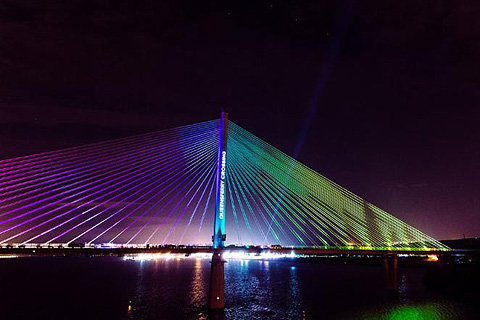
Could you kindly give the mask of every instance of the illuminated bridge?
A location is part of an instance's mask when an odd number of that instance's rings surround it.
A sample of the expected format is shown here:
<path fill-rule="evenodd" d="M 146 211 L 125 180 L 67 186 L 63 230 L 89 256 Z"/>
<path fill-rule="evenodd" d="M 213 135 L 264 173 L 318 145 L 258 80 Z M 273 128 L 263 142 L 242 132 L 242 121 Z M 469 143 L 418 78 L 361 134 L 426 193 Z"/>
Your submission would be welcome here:
<path fill-rule="evenodd" d="M 311 169 L 229 120 L 225 112 L 219 119 L 116 140 L 0 161 L 0 245 L 32 245 L 72 244 L 81 243 L 87 246 L 103 243 L 132 246 L 177 244 L 211 246 L 213 233 L 213 247 L 218 249 L 230 244 L 295 246 L 337 251 L 342 250 L 386 252 L 441 251 L 449 249 L 438 241 L 365 200 Z"/>

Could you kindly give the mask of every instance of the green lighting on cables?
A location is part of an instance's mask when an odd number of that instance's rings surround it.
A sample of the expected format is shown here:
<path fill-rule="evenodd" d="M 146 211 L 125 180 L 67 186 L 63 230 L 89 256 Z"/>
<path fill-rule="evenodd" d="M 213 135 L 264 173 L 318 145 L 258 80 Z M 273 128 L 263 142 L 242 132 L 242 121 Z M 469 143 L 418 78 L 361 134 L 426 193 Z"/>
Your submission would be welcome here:
<path fill-rule="evenodd" d="M 374 250 L 449 250 L 449 248 L 415 228 L 384 211 L 316 172 L 230 121 L 228 136 L 228 159 L 227 174 L 229 186 L 227 192 L 230 199 L 230 210 L 234 215 L 235 224 L 239 224 L 236 211 L 240 210 L 252 237 L 268 244 L 270 237 L 284 245 L 321 246 L 327 248 Z M 249 224 L 249 220 L 254 221 L 254 225 Z"/>

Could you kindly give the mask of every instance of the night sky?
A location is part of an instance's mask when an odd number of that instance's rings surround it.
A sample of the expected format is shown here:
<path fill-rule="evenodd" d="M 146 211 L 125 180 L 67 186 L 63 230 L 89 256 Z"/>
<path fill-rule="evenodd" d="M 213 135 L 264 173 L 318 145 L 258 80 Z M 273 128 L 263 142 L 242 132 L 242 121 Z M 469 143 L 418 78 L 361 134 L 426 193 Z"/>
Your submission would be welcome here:
<path fill-rule="evenodd" d="M 231 120 L 333 180 L 428 234 L 440 239 L 480 236 L 480 33 L 480 1 L 417 1 L 261 1 L 34 1 L 0 1 L 0 159 L 53 150 L 218 118 L 222 107 L 229 111 Z"/>

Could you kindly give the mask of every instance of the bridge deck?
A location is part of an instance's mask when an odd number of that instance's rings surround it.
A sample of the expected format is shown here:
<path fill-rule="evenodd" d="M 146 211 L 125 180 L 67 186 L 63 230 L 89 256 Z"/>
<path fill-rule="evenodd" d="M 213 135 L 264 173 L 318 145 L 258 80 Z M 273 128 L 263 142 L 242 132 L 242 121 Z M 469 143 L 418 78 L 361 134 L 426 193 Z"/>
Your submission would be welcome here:
<path fill-rule="evenodd" d="M 289 254 L 313 256 L 316 255 L 376 255 L 409 254 L 420 255 L 441 254 L 458 253 L 464 251 L 458 250 L 445 251 L 437 250 L 370 250 L 352 249 L 348 250 L 340 249 L 300 248 L 281 248 L 276 249 L 255 247 L 251 248 L 246 248 L 238 247 L 234 248 L 214 249 L 212 247 L 158 248 L 61 248 L 0 248 L 0 255 L 33 255 L 37 256 L 48 255 L 69 255 L 74 254 L 97 255 L 116 255 L 139 254 L 151 253 L 152 254 L 165 254 L 169 253 L 176 254 L 209 253 L 219 250 L 234 252 L 244 252 L 258 254 L 266 252 L 282 254 Z"/>

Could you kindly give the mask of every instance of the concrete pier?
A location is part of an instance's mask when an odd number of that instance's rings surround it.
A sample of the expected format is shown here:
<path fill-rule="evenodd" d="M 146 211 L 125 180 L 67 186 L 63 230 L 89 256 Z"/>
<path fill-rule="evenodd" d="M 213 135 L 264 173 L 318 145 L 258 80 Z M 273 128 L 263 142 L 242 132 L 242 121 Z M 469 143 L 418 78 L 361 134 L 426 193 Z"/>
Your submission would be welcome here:
<path fill-rule="evenodd" d="M 224 264 L 225 262 L 223 258 L 220 250 L 216 250 L 212 257 L 211 266 L 210 284 L 208 302 L 209 300 L 209 310 L 223 310 L 225 306 L 224 291 Z"/>
<path fill-rule="evenodd" d="M 394 254 L 384 254 L 382 257 L 382 265 L 384 276 L 385 282 L 385 286 L 387 290 L 394 291 L 398 289 L 398 255 Z"/>

